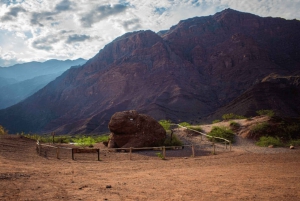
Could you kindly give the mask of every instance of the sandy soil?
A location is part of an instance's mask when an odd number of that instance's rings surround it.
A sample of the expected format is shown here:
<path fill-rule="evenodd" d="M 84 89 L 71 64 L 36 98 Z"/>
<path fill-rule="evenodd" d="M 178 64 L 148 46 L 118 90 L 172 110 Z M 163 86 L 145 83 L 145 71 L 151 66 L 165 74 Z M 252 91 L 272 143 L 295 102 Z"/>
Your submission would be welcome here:
<path fill-rule="evenodd" d="M 97 161 L 97 154 L 78 154 L 75 161 L 71 160 L 71 150 L 60 151 L 60 159 L 56 159 L 56 152 L 52 149 L 43 149 L 40 157 L 36 151 L 36 142 L 25 138 L 7 136 L 0 138 L 0 200 L 139 200 L 246 200 L 300 200 L 300 148 L 293 150 L 285 148 L 280 149 L 276 148 L 267 150 L 277 150 L 270 152 L 256 147 L 250 142 L 246 143 L 238 141 L 230 151 L 223 145 L 218 145 L 216 155 L 211 155 L 211 145 L 205 141 L 200 141 L 199 136 L 192 136 L 182 132 L 177 134 L 187 143 L 191 142 L 195 144 L 196 152 L 196 157 L 191 157 L 191 149 L 187 148 L 180 150 L 167 151 L 167 160 L 161 160 L 154 154 L 158 151 L 145 151 L 133 153 L 132 160 L 129 160 L 129 153 L 101 152 L 101 161 Z"/>

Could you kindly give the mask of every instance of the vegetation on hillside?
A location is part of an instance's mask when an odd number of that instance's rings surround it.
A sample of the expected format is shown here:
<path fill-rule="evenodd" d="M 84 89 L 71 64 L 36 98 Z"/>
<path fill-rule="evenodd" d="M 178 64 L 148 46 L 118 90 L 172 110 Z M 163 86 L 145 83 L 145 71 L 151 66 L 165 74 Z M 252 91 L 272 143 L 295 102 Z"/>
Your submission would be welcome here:
<path fill-rule="evenodd" d="M 166 130 L 166 134 L 167 134 L 166 138 L 163 144 L 163 146 L 182 146 L 183 144 L 178 137 L 174 134 L 173 133 L 172 129 L 171 131 L 171 126 L 172 122 L 169 120 L 160 120 L 159 122 L 162 127 Z M 185 125 L 190 125 L 186 122 L 183 122 L 180 124 Z"/>
<path fill-rule="evenodd" d="M 221 120 L 215 119 L 217 120 L 213 120 L 212 123 L 213 124 L 221 122 Z"/>
<path fill-rule="evenodd" d="M 230 142 L 234 142 L 235 135 L 232 130 L 226 127 L 222 126 L 221 127 L 217 126 L 213 126 L 211 131 L 207 134 L 213 137 L 210 137 L 212 138 L 207 138 L 211 141 L 215 140 L 215 142 L 224 142 L 224 140 L 216 138 L 214 138 L 214 137 L 218 137 L 226 139 L 230 141 Z"/>
<path fill-rule="evenodd" d="M 237 115 L 232 113 L 228 113 L 230 114 L 226 114 L 222 115 L 222 119 L 224 120 L 239 119 L 246 119 L 246 117 L 239 115 Z"/>
<path fill-rule="evenodd" d="M 262 116 L 263 115 L 270 116 L 268 117 L 273 117 L 275 114 L 276 113 L 272 110 L 259 110 L 255 112 L 257 113 L 257 114 Z"/>
<path fill-rule="evenodd" d="M 0 135 L 4 135 L 8 133 L 8 132 L 4 127 L 0 125 Z"/>
<path fill-rule="evenodd" d="M 94 145 L 96 143 L 108 141 L 109 137 L 107 134 L 101 135 L 85 136 L 87 135 L 78 135 L 74 136 L 66 135 L 54 136 L 48 135 L 28 134 L 22 133 L 18 135 L 20 135 L 31 139 L 38 140 L 43 143 L 53 143 L 51 142 L 58 143 L 74 143 L 79 146 L 86 147 Z"/>
<path fill-rule="evenodd" d="M 234 121 L 230 121 L 229 123 L 231 124 L 229 124 L 230 128 L 235 130 L 240 128 L 240 124 L 238 122 Z"/>

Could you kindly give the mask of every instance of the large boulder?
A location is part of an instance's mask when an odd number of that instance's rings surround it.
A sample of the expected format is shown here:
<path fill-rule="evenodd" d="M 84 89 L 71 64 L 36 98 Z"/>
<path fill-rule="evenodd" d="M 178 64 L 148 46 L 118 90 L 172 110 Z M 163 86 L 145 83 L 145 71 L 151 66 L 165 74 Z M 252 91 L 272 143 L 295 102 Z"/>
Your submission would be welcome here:
<path fill-rule="evenodd" d="M 111 132 L 109 141 L 108 146 L 110 148 L 118 148 L 141 147 L 146 147 L 157 146 L 161 145 L 164 141 L 166 137 L 166 132 L 164 129 L 156 120 L 149 116 L 142 114 L 138 114 L 138 112 L 132 110 L 130 111 L 125 111 L 116 113 L 112 116 L 108 126 Z"/>

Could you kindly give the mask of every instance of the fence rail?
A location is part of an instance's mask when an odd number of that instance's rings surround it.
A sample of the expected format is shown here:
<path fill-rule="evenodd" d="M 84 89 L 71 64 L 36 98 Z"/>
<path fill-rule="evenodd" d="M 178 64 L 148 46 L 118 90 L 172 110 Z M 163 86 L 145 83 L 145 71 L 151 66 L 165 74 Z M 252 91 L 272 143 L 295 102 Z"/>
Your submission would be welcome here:
<path fill-rule="evenodd" d="M 202 141 L 202 136 L 205 136 L 209 138 L 212 138 L 213 152 L 214 155 L 215 153 L 215 139 L 219 139 L 224 141 L 225 147 L 226 150 L 227 148 L 227 142 L 229 145 L 229 151 L 231 151 L 232 147 L 231 141 L 224 138 L 212 136 L 196 130 L 182 126 L 178 124 L 172 124 L 170 125 L 175 125 L 179 127 L 184 128 L 188 130 L 190 130 L 194 132 L 199 133 L 201 135 L 201 139 Z"/>
<path fill-rule="evenodd" d="M 129 160 L 132 160 L 132 152 L 135 150 L 158 150 L 162 151 L 162 159 L 165 159 L 166 157 L 166 150 L 171 150 L 182 149 L 185 147 L 191 147 L 192 153 L 191 157 L 195 157 L 195 154 L 194 145 L 171 146 L 151 147 L 145 147 L 137 148 L 139 147 L 121 148 L 117 148 L 97 149 L 90 149 L 74 148 L 70 148 L 66 147 L 58 146 L 43 144 L 39 143 L 39 141 L 37 141 L 36 149 L 38 154 L 41 155 L 41 148 L 42 146 L 56 149 L 56 158 L 59 159 L 60 159 L 60 150 L 62 149 L 71 150 L 71 156 L 72 160 L 75 160 L 75 154 L 86 153 L 97 153 L 98 155 L 98 161 L 100 161 L 100 152 L 108 151 L 108 152 L 112 151 L 113 152 L 120 150 L 127 151 L 129 151 Z"/>
<path fill-rule="evenodd" d="M 149 147 L 144 147 L 136 148 L 138 147 L 121 148 L 117 148 L 95 149 L 87 149 L 73 148 L 60 146 L 56 146 L 47 144 L 41 144 L 37 139 L 37 142 L 36 149 L 39 155 L 41 155 L 41 148 L 42 146 L 51 148 L 56 149 L 56 158 L 60 160 L 60 153 L 61 149 L 70 150 L 71 150 L 71 156 L 72 160 L 75 160 L 75 154 L 86 153 L 97 153 L 98 155 L 98 161 L 100 161 L 100 152 L 106 151 L 110 152 L 111 151 L 116 151 L 120 150 L 125 151 L 129 151 L 129 160 L 132 160 L 132 152 L 135 150 L 158 150 L 162 151 L 162 155 L 161 158 L 164 159 L 166 158 L 166 150 L 171 149 L 182 149 L 185 147 L 191 147 L 191 151 L 192 151 L 191 157 L 195 157 L 195 150 L 194 145 L 171 146 Z M 215 154 L 216 150 L 215 139 L 219 139 L 225 141 L 223 142 L 225 145 L 225 149 L 227 149 L 227 143 L 229 146 L 229 150 L 230 152 L 232 146 L 230 141 L 224 138 L 212 136 L 196 130 L 182 126 L 178 124 L 170 124 L 198 133 L 201 137 L 201 142 L 202 140 L 202 136 L 213 139 L 212 140 L 212 153 Z"/>

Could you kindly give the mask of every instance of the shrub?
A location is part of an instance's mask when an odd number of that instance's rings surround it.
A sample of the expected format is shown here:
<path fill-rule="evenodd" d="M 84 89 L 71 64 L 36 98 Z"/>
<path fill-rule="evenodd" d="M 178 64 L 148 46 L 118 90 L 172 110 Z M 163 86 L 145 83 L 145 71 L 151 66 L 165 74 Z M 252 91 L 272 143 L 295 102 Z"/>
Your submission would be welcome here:
<path fill-rule="evenodd" d="M 291 140 L 288 144 L 288 145 L 299 146 L 300 146 L 300 139 L 296 139 L 298 140 Z"/>
<path fill-rule="evenodd" d="M 87 137 L 83 136 L 82 138 L 72 140 L 76 143 L 77 146 L 86 147 L 93 147 L 93 145 L 97 142 L 91 137 Z"/>
<path fill-rule="evenodd" d="M 212 121 L 213 124 L 221 122 L 221 120 L 217 120 L 219 119 Z"/>
<path fill-rule="evenodd" d="M 170 130 L 171 122 L 170 120 L 160 120 L 159 122 L 162 127 L 167 131 L 168 130 Z"/>
<path fill-rule="evenodd" d="M 156 154 L 160 159 L 165 160 L 165 158 L 164 158 L 162 153 L 161 152 L 157 152 Z"/>
<path fill-rule="evenodd" d="M 174 134 L 172 134 L 172 138 L 171 140 L 171 136 L 168 135 L 163 144 L 163 146 L 182 146 L 183 144 L 178 137 Z"/>
<path fill-rule="evenodd" d="M 211 141 L 214 139 L 212 137 L 217 137 L 223 138 L 228 140 L 232 142 L 234 142 L 234 139 L 235 135 L 232 130 L 231 130 L 228 128 L 221 126 L 223 127 L 214 126 L 210 132 L 209 131 L 208 135 L 213 136 L 209 138 L 207 138 Z M 223 142 L 225 140 L 220 140 L 222 139 L 215 138 L 215 141 L 219 142 Z"/>
<path fill-rule="evenodd" d="M 4 127 L 0 125 L 0 135 L 4 135 L 8 133 L 8 132 Z"/>
<path fill-rule="evenodd" d="M 192 126 L 187 122 L 182 122 L 178 124 L 182 126 L 185 127 Z"/>
<path fill-rule="evenodd" d="M 232 114 L 234 113 L 230 113 L 228 114 L 224 114 L 222 117 L 223 120 L 238 119 L 246 119 L 246 117 L 240 115 Z"/>
<path fill-rule="evenodd" d="M 272 110 L 259 110 L 257 111 L 256 112 L 256 113 L 262 116 L 263 115 L 270 116 L 268 117 L 273 117 L 275 114 L 276 113 Z"/>
<path fill-rule="evenodd" d="M 261 122 L 263 123 L 259 123 L 253 126 L 250 130 L 251 133 L 254 134 L 266 132 L 266 131 L 269 127 L 269 123 L 265 122 Z"/>
<path fill-rule="evenodd" d="M 277 146 L 283 146 L 283 144 L 279 138 L 277 137 L 266 136 L 262 136 L 262 138 L 261 136 L 258 142 L 256 142 L 256 145 L 264 147 L 266 147 L 270 145 Z"/>
<path fill-rule="evenodd" d="M 106 142 L 109 141 L 109 135 L 102 135 L 98 136 L 95 136 L 94 139 L 96 143 L 102 142 Z"/>
<path fill-rule="evenodd" d="M 232 129 L 236 129 L 240 128 L 240 124 L 239 123 L 234 121 L 230 121 L 230 123 L 229 125 Z"/>

